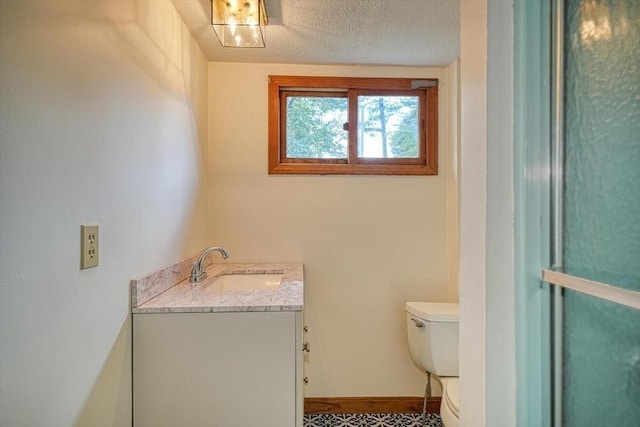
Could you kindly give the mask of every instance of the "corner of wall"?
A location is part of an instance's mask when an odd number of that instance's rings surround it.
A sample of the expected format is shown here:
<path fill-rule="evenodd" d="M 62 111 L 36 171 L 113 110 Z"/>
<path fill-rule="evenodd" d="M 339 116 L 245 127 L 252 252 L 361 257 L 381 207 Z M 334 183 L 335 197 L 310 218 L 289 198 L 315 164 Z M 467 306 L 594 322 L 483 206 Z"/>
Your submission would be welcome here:
<path fill-rule="evenodd" d="M 459 273 L 460 319 L 459 339 L 460 351 L 460 425 L 486 426 L 486 220 L 487 134 L 487 0 L 460 1 L 461 40 L 460 80 L 461 100 L 460 119 L 461 123 L 460 140 L 460 264 Z"/>
<path fill-rule="evenodd" d="M 459 259 L 459 183 L 460 117 L 460 93 L 459 60 L 457 59 L 443 69 L 447 85 L 446 98 L 447 102 L 448 118 L 446 125 L 447 134 L 445 139 L 446 153 L 446 164 L 447 210 L 447 241 L 448 263 L 448 297 L 450 301 L 459 301 L 459 279 L 458 275 Z"/>
<path fill-rule="evenodd" d="M 205 244 L 207 181 L 207 61 L 170 0 L 95 2 L 25 0 L 0 2 L 0 79 L 2 83 L 0 139 L 0 236 L 0 369 L 0 425 L 131 425 L 131 318 L 129 284 L 131 278 L 185 256 Z M 80 271 L 80 224 L 89 222 L 101 224 L 100 266 Z M 36 269 L 28 255 L 35 240 L 40 246 Z"/>

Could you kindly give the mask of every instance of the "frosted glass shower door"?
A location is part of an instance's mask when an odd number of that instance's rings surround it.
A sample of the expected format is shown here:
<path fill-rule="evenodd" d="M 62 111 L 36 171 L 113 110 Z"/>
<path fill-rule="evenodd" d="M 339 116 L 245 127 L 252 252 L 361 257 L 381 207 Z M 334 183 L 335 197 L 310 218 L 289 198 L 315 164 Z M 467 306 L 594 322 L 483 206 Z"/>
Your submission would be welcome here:
<path fill-rule="evenodd" d="M 564 6 L 564 98 L 564 177 L 563 266 L 565 274 L 640 292 L 640 0 L 566 0 Z M 566 288 L 562 300 L 562 425 L 569 427 L 609 426 L 622 427 L 640 427 L 640 310 Z"/>

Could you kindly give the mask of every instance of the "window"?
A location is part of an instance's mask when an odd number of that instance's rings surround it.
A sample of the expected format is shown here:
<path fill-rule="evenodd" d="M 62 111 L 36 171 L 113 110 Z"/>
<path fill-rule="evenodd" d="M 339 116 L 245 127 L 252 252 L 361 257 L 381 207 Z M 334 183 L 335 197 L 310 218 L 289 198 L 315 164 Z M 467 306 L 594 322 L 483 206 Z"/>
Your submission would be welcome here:
<path fill-rule="evenodd" d="M 437 175 L 438 79 L 357 78 L 319 77 L 269 76 L 269 174 L 357 174 L 380 175 Z"/>

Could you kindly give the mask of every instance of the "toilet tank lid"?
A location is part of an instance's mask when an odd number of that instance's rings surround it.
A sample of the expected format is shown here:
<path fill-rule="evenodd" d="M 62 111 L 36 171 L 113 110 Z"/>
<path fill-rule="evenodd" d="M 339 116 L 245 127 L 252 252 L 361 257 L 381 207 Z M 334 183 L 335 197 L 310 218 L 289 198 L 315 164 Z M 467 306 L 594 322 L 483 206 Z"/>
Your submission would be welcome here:
<path fill-rule="evenodd" d="M 404 309 L 409 313 L 424 320 L 436 322 L 459 322 L 459 303 L 445 303 L 423 302 L 407 302 Z"/>

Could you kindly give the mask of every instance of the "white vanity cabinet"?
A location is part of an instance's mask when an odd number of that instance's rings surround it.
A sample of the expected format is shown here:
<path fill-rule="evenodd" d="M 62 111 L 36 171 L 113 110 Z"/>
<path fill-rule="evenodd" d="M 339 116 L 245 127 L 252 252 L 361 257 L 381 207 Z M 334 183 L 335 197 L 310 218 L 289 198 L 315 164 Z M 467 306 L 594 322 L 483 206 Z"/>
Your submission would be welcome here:
<path fill-rule="evenodd" d="M 283 311 L 263 312 L 172 313 L 133 313 L 133 411 L 134 427 L 175 427 L 179 426 L 238 427 L 302 427 L 303 404 L 302 311 Z"/>

